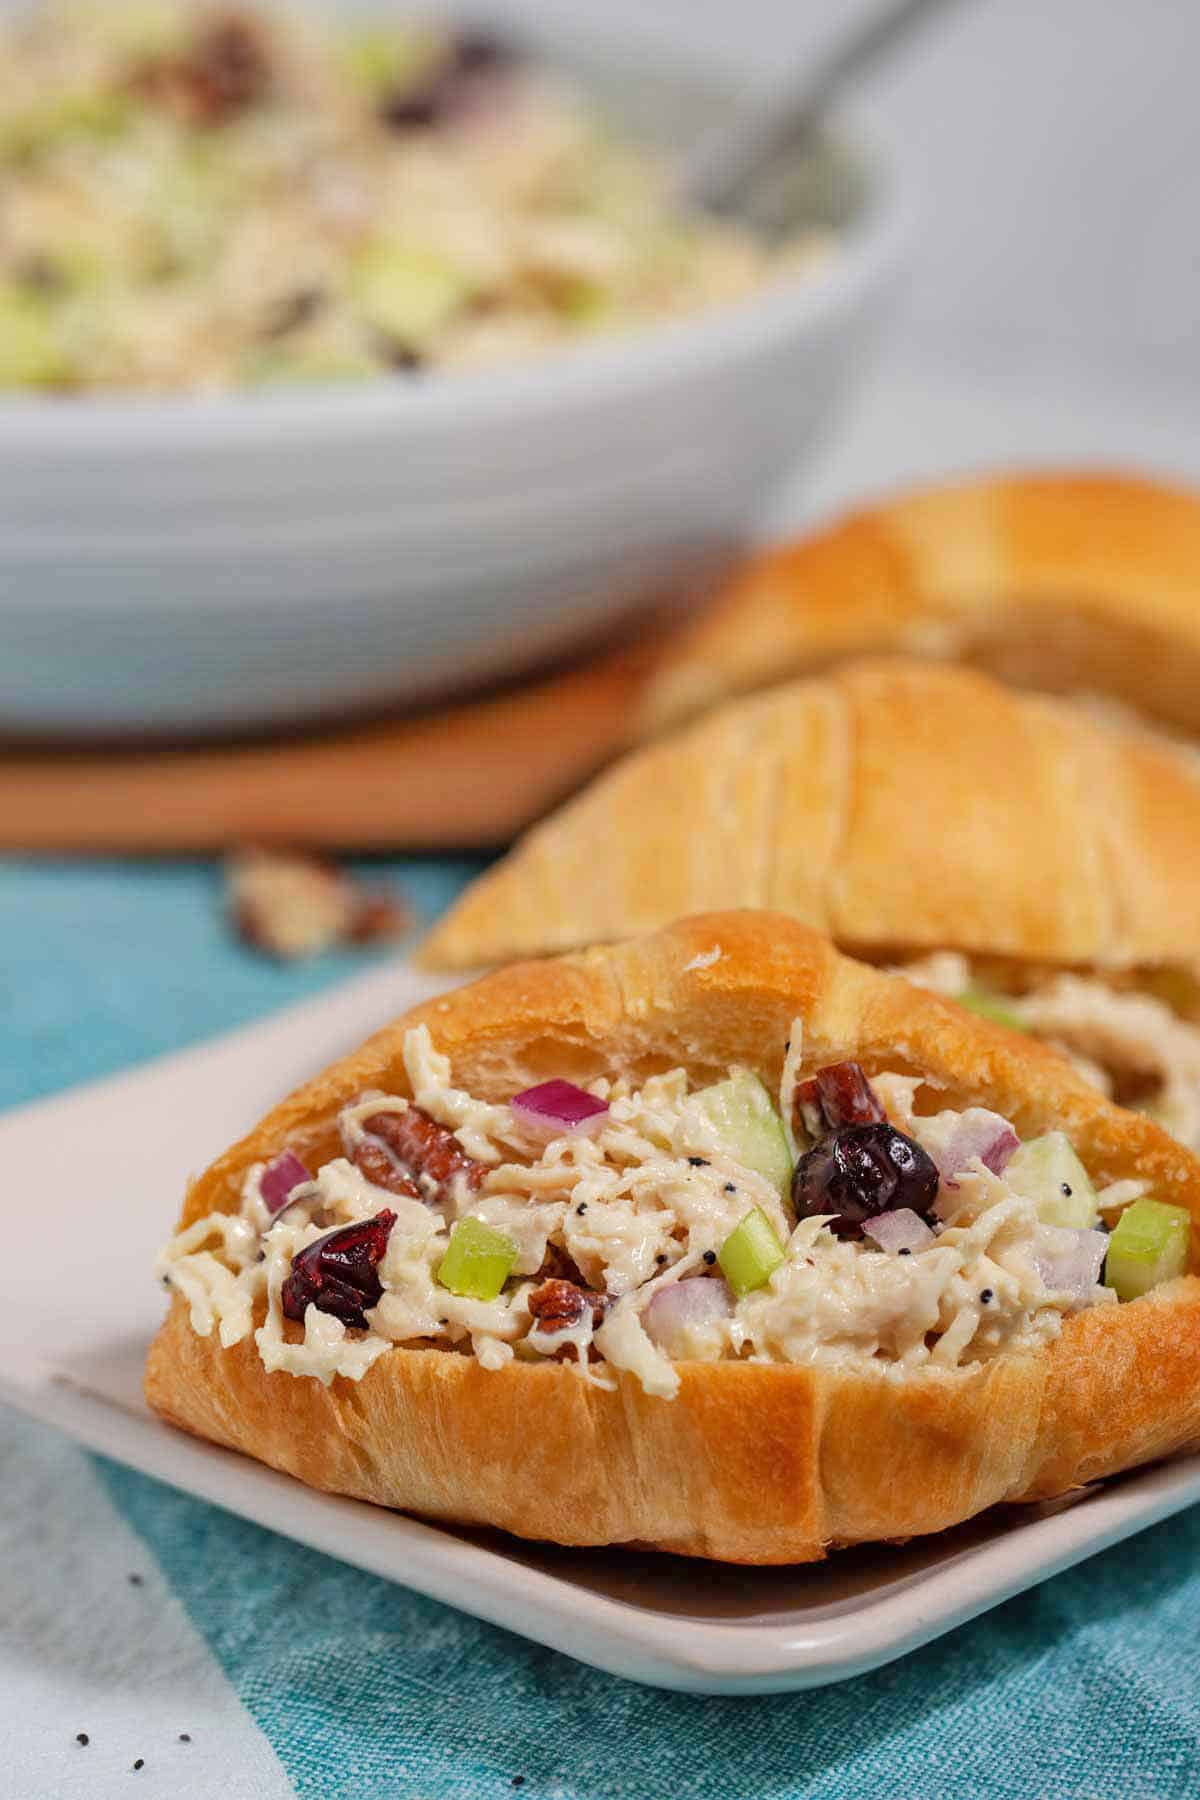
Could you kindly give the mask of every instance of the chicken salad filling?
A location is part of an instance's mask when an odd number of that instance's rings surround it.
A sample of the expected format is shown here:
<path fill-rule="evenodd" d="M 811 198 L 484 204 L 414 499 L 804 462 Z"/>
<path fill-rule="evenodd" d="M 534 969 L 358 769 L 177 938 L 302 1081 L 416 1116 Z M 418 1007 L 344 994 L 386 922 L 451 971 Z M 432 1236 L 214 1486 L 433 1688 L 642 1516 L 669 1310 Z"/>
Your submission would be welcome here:
<path fill-rule="evenodd" d="M 538 64 L 497 34 L 392 19 L 324 25 L 295 8 L 191 0 L 39 0 L 0 22 L 0 390 L 203 392 L 377 379 L 410 383 L 429 370 L 463 370 L 519 362 L 556 348 L 740 299 L 780 273 L 825 259 L 832 234 L 815 226 L 776 246 L 740 225 L 688 210 L 674 196 L 669 156 L 615 128 L 581 85 Z"/>
<path fill-rule="evenodd" d="M 161 1278 L 188 1305 L 191 1328 L 228 1348 L 252 1336 L 264 1368 L 322 1380 L 358 1379 L 395 1344 L 469 1352 L 489 1371 L 519 1359 L 569 1361 L 582 1379 L 607 1387 L 626 1370 L 651 1394 L 670 1399 L 679 1388 L 679 1362 L 723 1360 L 954 1368 L 1051 1341 L 1071 1312 L 1130 1298 L 1186 1270 L 1191 1222 L 1186 1210 L 1157 1202 L 1135 1181 L 1097 1192 L 1063 1133 L 1022 1142 L 1010 1122 L 982 1107 L 918 1113 L 919 1079 L 838 1063 L 800 1079 L 802 1023 L 794 1023 L 777 1099 L 745 1068 L 700 1087 L 678 1068 L 642 1080 L 548 1081 L 497 1104 L 459 1088 L 424 1024 L 406 1033 L 403 1055 L 411 1098 L 368 1091 L 340 1110 L 341 1152 L 312 1173 L 290 1148 L 246 1170 L 239 1212 L 202 1217 L 175 1235 L 158 1261 Z M 1125 1208 L 1110 1237 L 1100 1213 Z"/>
<path fill-rule="evenodd" d="M 1189 1149 L 1200 1150 L 1200 1026 L 1182 1018 L 1163 995 L 1138 987 L 1121 987 L 1099 977 L 1068 972 L 1049 975 L 1022 992 L 1008 992 L 999 984 L 979 978 L 968 956 L 943 950 L 897 970 L 913 983 L 944 994 L 1010 1028 L 1026 1032 L 1062 1050 L 1087 1080 L 1120 1103 L 1150 1115 Z"/>

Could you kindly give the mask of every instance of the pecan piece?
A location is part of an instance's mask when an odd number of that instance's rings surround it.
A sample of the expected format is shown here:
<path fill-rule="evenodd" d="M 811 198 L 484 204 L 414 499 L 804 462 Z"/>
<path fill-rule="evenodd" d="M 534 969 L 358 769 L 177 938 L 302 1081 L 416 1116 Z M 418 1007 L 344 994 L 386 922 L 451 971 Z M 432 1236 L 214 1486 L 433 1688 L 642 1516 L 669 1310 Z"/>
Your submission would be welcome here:
<path fill-rule="evenodd" d="M 798 1084 L 795 1093 L 796 1121 L 815 1141 L 844 1126 L 886 1122 L 886 1115 L 860 1064 L 851 1060 L 824 1067 L 812 1077 Z"/>
<path fill-rule="evenodd" d="M 380 1112 L 363 1121 L 363 1131 L 381 1141 L 400 1167 L 415 1180 L 423 1197 L 433 1204 L 444 1204 L 452 1198 L 455 1183 L 461 1181 L 470 1192 L 479 1189 L 485 1173 L 484 1166 L 467 1155 L 452 1132 L 434 1121 L 422 1108 L 410 1105 L 404 1112 Z"/>
<path fill-rule="evenodd" d="M 572 1257 L 561 1247 L 548 1242 L 542 1262 L 533 1279 L 543 1282 L 553 1279 L 566 1281 L 581 1287 L 587 1287 L 584 1276 Z"/>
<path fill-rule="evenodd" d="M 217 127 L 264 98 L 270 85 L 272 69 L 264 39 L 250 21 L 232 13 L 202 23 L 183 55 L 144 62 L 133 72 L 132 83 L 136 91 L 173 113 L 184 123 L 197 127 Z"/>
<path fill-rule="evenodd" d="M 419 1190 L 409 1175 L 399 1168 L 394 1159 L 383 1145 L 371 1139 L 359 1140 L 352 1150 L 351 1160 L 365 1178 L 374 1185 L 394 1194 L 412 1198 L 420 1198 Z"/>
<path fill-rule="evenodd" d="M 577 1326 L 590 1314 L 593 1329 L 602 1322 L 606 1306 L 605 1297 L 566 1280 L 550 1278 L 530 1295 L 528 1305 L 535 1322 L 534 1329 L 548 1335 Z"/>

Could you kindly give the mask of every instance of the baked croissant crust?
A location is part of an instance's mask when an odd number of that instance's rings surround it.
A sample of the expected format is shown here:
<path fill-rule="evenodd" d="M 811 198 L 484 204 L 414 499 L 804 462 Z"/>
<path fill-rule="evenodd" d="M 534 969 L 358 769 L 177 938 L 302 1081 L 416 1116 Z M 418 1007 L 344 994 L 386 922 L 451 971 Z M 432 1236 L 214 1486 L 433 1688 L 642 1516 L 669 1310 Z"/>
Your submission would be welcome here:
<path fill-rule="evenodd" d="M 526 1537 L 578 1545 L 637 1544 L 739 1563 L 783 1563 L 817 1559 L 831 1546 L 939 1531 L 1000 1501 L 1035 1500 L 1195 1444 L 1200 1437 L 1200 1281 L 1188 1274 L 1128 1304 L 1099 1306 L 1067 1318 L 1053 1342 L 952 1368 L 871 1362 L 681 1361 L 675 1398 L 650 1395 L 626 1372 L 600 1387 L 567 1362 L 514 1360 L 494 1369 L 458 1349 L 390 1347 L 356 1381 L 267 1373 L 249 1338 L 223 1350 L 216 1334 L 198 1335 L 178 1295 L 148 1357 L 145 1394 L 164 1419 L 328 1490 L 441 1520 L 495 1526 Z M 406 1096 L 405 1034 L 424 1024 L 460 1086 L 488 1102 L 550 1077 L 648 1076 L 677 1064 L 698 1082 L 743 1066 L 776 1088 L 794 1020 L 803 1026 L 802 1072 L 853 1058 L 868 1073 L 919 1076 L 933 1107 L 991 1107 L 1025 1136 L 1062 1129 L 1097 1186 L 1135 1178 L 1200 1222 L 1200 1164 L 1148 1120 L 1114 1108 L 1050 1052 L 841 954 L 816 933 L 777 913 L 729 912 L 694 918 L 640 940 L 543 963 L 510 967 L 420 1007 L 291 1095 L 190 1187 L 181 1223 L 237 1211 L 248 1167 L 287 1148 L 313 1169 L 338 1152 L 338 1111 L 366 1089 Z"/>
<path fill-rule="evenodd" d="M 1099 720 L 1069 702 L 1019 693 L 975 672 L 949 665 L 886 659 L 857 663 L 729 705 L 623 760 L 525 837 L 511 854 L 471 886 L 428 937 L 420 955 L 433 968 L 474 967 L 621 937 L 709 907 L 750 906 L 784 910 L 860 956 L 894 960 L 942 949 L 1032 965 L 1120 970 L 1193 964 L 1200 956 L 1200 760 L 1152 735 Z"/>
<path fill-rule="evenodd" d="M 672 642 L 642 704 L 640 728 L 656 732 L 722 699 L 863 654 L 902 653 L 968 661 L 1018 685 L 1056 692 L 1092 692 L 1111 697 L 1189 735 L 1200 734 L 1200 499 L 1188 490 L 1116 474 L 1058 472 L 978 479 L 916 491 L 852 513 L 829 529 L 756 556 L 734 573 L 699 619 Z"/>

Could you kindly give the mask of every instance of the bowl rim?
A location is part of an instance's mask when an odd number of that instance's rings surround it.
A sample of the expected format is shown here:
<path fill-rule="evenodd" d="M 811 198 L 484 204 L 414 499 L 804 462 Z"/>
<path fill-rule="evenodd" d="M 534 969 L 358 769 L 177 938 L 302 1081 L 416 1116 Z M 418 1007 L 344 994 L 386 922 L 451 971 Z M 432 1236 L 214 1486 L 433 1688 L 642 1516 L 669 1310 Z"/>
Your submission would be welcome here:
<path fill-rule="evenodd" d="M 898 267 L 916 215 L 912 179 L 897 135 L 882 126 L 874 112 L 857 104 L 834 111 L 827 124 L 829 138 L 846 146 L 867 176 L 864 208 L 825 263 L 780 273 L 750 294 L 682 317 L 653 321 L 582 344 L 561 346 L 517 364 L 429 377 L 411 387 L 385 381 L 210 393 L 115 393 L 0 397 L 0 453 L 11 456 L 25 450 L 135 455 L 157 447 L 203 451 L 248 449 L 295 435 L 297 428 L 317 428 L 327 440 L 424 431 L 440 426 L 468 432 L 501 419 L 518 424 L 545 414 L 561 414 L 597 398 L 619 403 L 640 392 L 674 385 L 772 347 L 852 309 Z M 712 65 L 697 57 L 690 66 L 697 78 L 713 77 Z"/>

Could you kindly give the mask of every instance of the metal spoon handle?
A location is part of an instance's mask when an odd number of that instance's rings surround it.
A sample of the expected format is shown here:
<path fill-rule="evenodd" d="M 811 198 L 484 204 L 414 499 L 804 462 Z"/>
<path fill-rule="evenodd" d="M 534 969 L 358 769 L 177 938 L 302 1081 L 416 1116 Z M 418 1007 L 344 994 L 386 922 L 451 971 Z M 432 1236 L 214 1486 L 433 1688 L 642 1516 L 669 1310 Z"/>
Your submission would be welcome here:
<path fill-rule="evenodd" d="M 817 126 L 832 103 L 855 80 L 865 75 L 917 26 L 955 0 L 891 0 L 800 70 L 792 69 L 748 104 L 743 104 L 734 119 L 706 135 L 685 162 L 678 184 L 681 199 L 692 206 L 720 212 L 736 210 L 742 198 L 779 159 Z"/>

